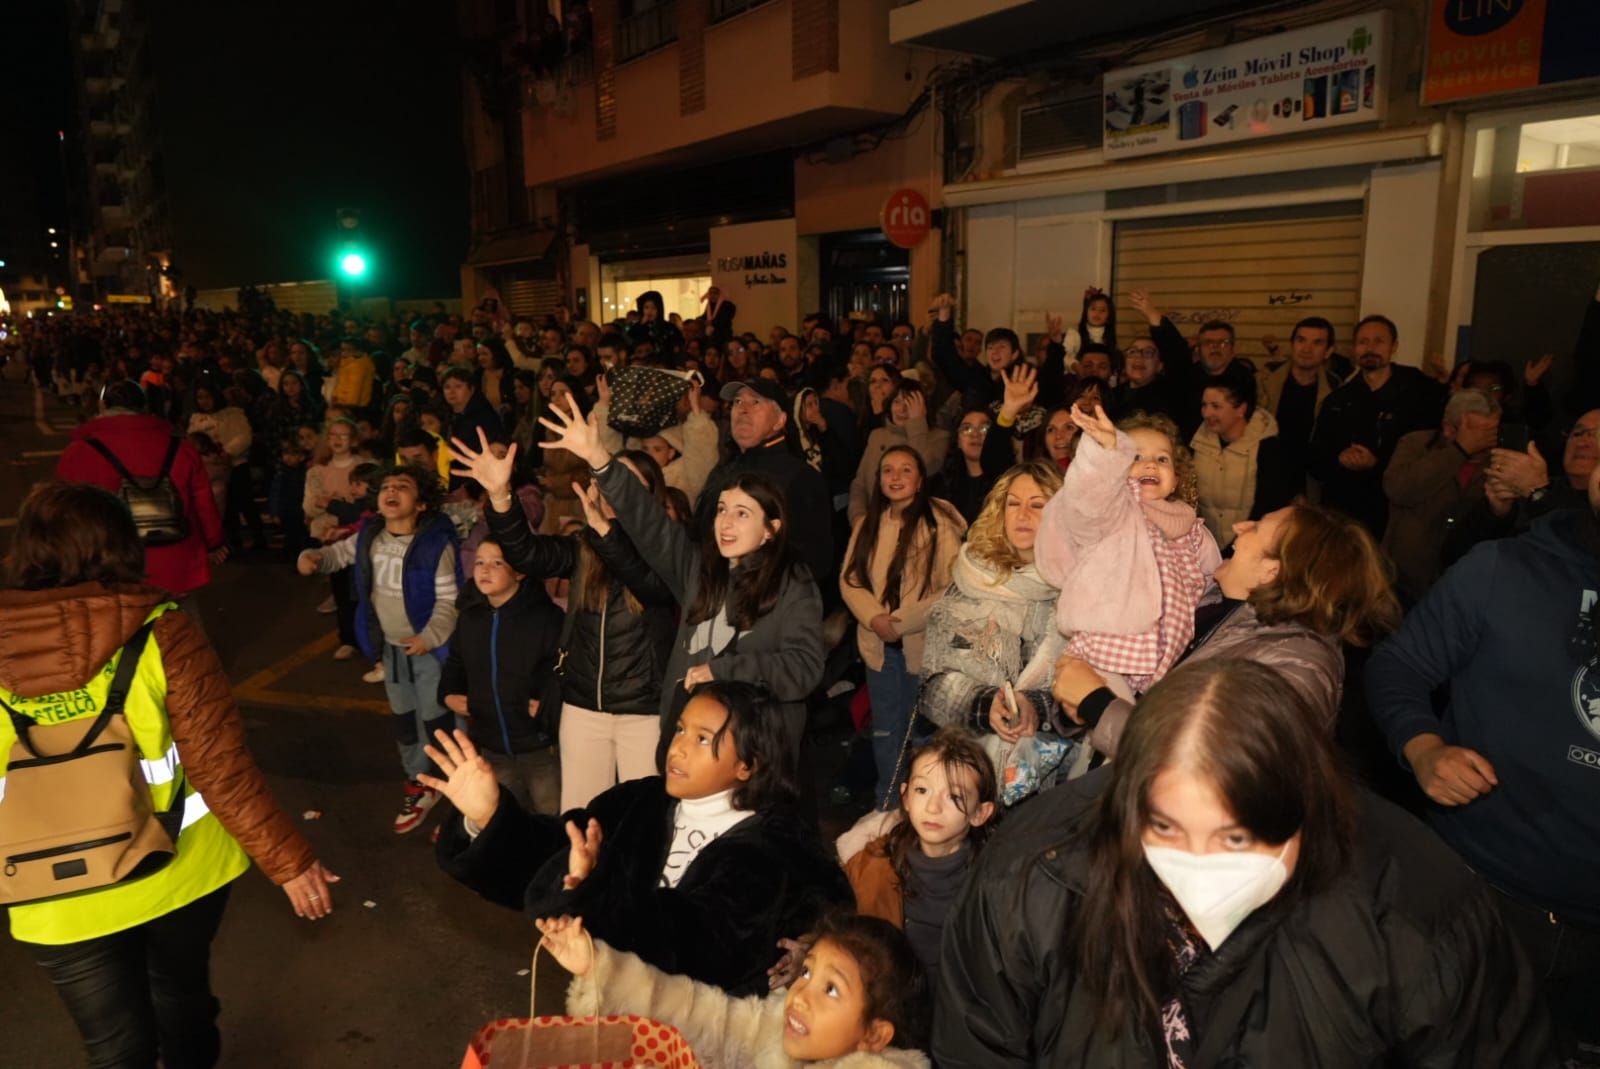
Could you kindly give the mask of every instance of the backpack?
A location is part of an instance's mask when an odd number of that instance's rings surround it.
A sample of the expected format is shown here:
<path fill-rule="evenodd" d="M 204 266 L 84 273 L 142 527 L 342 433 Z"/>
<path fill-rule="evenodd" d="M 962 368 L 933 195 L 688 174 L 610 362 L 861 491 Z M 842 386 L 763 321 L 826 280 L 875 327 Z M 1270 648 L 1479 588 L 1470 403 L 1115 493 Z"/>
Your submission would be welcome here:
<path fill-rule="evenodd" d="M 170 440 L 160 469 L 156 475 L 149 477 L 135 477 L 103 443 L 92 437 L 85 438 L 85 442 L 99 453 L 115 470 L 121 478 L 118 493 L 130 512 L 143 543 L 147 546 L 166 546 L 184 541 L 190 532 L 184 514 L 181 495 L 169 476 L 181 440 L 175 434 Z"/>
<path fill-rule="evenodd" d="M 0 701 L 16 730 L 0 804 L 0 905 L 13 905 L 103 888 L 155 872 L 173 859 L 182 818 L 185 787 L 180 776 L 171 808 L 163 813 L 153 813 L 151 793 L 122 707 L 154 622 L 145 623 L 125 644 L 102 709 L 92 721 L 84 717 L 45 727 Z"/>

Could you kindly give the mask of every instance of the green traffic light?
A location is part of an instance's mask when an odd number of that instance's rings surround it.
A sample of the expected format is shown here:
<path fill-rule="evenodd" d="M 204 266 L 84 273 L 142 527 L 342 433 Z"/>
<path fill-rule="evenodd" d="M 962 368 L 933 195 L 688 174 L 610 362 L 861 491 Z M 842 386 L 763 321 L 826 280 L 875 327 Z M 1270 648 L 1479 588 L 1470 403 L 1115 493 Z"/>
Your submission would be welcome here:
<path fill-rule="evenodd" d="M 340 265 L 345 274 L 353 278 L 361 277 L 367 271 L 367 260 L 360 254 L 353 251 L 344 255 L 340 261 Z"/>

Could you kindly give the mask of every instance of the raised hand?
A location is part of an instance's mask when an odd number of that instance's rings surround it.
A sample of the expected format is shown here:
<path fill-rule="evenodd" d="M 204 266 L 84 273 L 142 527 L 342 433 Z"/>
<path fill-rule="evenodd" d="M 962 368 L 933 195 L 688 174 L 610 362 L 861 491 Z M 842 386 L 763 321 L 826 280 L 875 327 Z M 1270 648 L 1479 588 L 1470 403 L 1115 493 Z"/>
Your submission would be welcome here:
<path fill-rule="evenodd" d="M 592 413 L 587 420 L 581 415 L 575 398 L 568 398 L 566 408 L 562 406 L 559 400 L 553 401 L 548 410 L 551 415 L 539 417 L 540 424 L 556 436 L 551 440 L 538 443 L 543 450 L 566 449 L 598 470 L 606 465 L 612 457 L 600 442 L 597 417 Z"/>
<path fill-rule="evenodd" d="M 908 422 L 913 419 L 921 419 L 926 423 L 927 411 L 927 404 L 925 396 L 919 392 L 907 392 L 904 396 Z"/>
<path fill-rule="evenodd" d="M 575 976 L 585 976 L 593 965 L 593 953 L 592 942 L 584 931 L 582 918 L 563 916 L 558 918 L 536 919 L 535 923 L 542 936 L 541 943 L 565 970 Z"/>
<path fill-rule="evenodd" d="M 592 872 L 597 862 L 602 839 L 602 830 L 598 822 L 591 817 L 584 830 L 580 831 L 576 823 L 571 820 L 565 824 L 570 845 L 568 874 L 563 878 L 563 887 L 567 889 L 575 888 Z"/>
<path fill-rule="evenodd" d="M 1060 343 L 1064 337 L 1064 316 L 1060 314 L 1046 313 L 1046 332 L 1050 341 Z"/>
<path fill-rule="evenodd" d="M 1109 450 L 1114 449 L 1116 444 L 1116 427 L 1106 414 L 1104 408 L 1097 404 L 1091 417 L 1075 406 L 1069 411 L 1074 424 L 1103 448 Z"/>
<path fill-rule="evenodd" d="M 1012 422 L 1032 405 L 1038 394 L 1037 371 L 1020 360 L 1008 372 L 1002 372 L 1004 391 L 1000 414 Z"/>
<path fill-rule="evenodd" d="M 605 404 L 609 408 L 611 397 L 611 393 L 606 374 L 603 373 L 596 376 L 595 382 L 596 386 L 598 403 Z"/>
<path fill-rule="evenodd" d="M 1129 301 L 1138 312 L 1145 316 L 1150 325 L 1158 325 L 1161 319 L 1161 313 L 1156 307 L 1148 291 L 1141 288 L 1135 288 L 1129 292 Z"/>
<path fill-rule="evenodd" d="M 930 306 L 930 310 L 940 321 L 946 321 L 952 318 L 955 302 L 953 295 L 946 293 L 941 293 L 934 298 Z"/>
<path fill-rule="evenodd" d="M 425 774 L 417 775 L 418 782 L 439 792 L 479 828 L 485 827 L 494 816 L 500 802 L 500 788 L 494 772 L 487 760 L 480 755 L 465 732 L 457 730 L 451 735 L 441 730 L 434 732 L 439 745 L 428 744 L 423 750 L 439 767 L 444 779 Z"/>
<path fill-rule="evenodd" d="M 1554 355 L 1546 353 L 1537 360 L 1531 360 L 1526 363 L 1524 373 L 1524 381 L 1530 387 L 1537 386 L 1544 376 L 1550 369 L 1554 361 Z"/>
<path fill-rule="evenodd" d="M 478 445 L 475 449 L 459 438 L 451 437 L 452 456 L 451 473 L 478 481 L 493 501 L 509 494 L 513 470 L 518 447 L 514 442 L 510 444 L 504 457 L 498 457 L 491 449 L 485 432 L 480 426 L 477 430 Z"/>
<path fill-rule="evenodd" d="M 587 486 L 575 481 L 571 485 L 582 508 L 588 525 L 597 535 L 604 537 L 609 533 L 613 521 L 606 516 L 600 490 L 597 484 L 592 479 Z"/>

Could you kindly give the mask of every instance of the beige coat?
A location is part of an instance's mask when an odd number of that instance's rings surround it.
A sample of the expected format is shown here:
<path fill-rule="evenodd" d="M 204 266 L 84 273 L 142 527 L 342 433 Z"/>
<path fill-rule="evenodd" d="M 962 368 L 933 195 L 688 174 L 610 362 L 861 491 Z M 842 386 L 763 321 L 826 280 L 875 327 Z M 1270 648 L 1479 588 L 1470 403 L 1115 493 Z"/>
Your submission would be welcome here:
<path fill-rule="evenodd" d="M 966 531 L 966 522 L 952 505 L 940 498 L 930 499 L 936 525 L 933 576 L 925 591 L 920 588 L 928 549 L 926 533 L 920 534 L 902 571 L 900 605 L 891 612 L 901 621 L 899 627 L 908 672 L 915 675 L 921 672 L 924 635 L 928 614 L 950 585 L 952 570 Z M 884 661 L 884 642 L 868 624 L 879 614 L 890 612 L 882 598 L 888 570 L 900 536 L 901 523 L 891 515 L 881 524 L 869 567 L 871 590 L 850 584 L 845 577 L 864 520 L 855 520 L 840 576 L 840 588 L 845 603 L 857 620 L 857 644 L 864 662 L 869 669 L 881 671 Z"/>
<path fill-rule="evenodd" d="M 925 1054 L 891 1047 L 877 1053 L 853 1052 L 833 1060 L 801 1063 L 789 1058 L 782 1046 L 786 1023 L 785 992 L 739 998 L 720 989 L 653 968 L 634 956 L 595 940 L 593 967 L 582 977 L 575 978 L 568 991 L 567 1010 L 572 1017 L 593 1014 L 634 1014 L 677 1028 L 707 1069 L 799 1069 L 803 1064 L 821 1069 L 927 1069 L 929 1062 Z"/>
<path fill-rule="evenodd" d="M 1199 512 L 1216 541 L 1219 549 L 1225 549 L 1234 539 L 1233 525 L 1249 518 L 1255 499 L 1257 484 L 1257 463 L 1260 444 L 1264 439 L 1276 437 L 1278 430 L 1275 418 L 1265 407 L 1257 406 L 1247 424 L 1244 434 L 1233 443 L 1223 443 L 1218 434 L 1204 427 L 1197 431 L 1191 442 L 1198 483 Z"/>

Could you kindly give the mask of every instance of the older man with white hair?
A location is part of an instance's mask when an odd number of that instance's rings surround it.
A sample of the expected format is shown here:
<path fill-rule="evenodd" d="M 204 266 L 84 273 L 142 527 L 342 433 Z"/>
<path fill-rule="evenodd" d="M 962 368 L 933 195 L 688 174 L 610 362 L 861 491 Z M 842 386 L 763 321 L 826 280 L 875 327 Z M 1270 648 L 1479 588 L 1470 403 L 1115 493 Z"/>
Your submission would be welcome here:
<path fill-rule="evenodd" d="M 1396 565 L 1398 591 L 1408 605 L 1417 602 L 1442 571 L 1440 548 L 1448 531 L 1471 506 L 1483 499 L 1490 451 L 1498 444 L 1501 405 L 1487 393 L 1476 389 L 1462 389 L 1448 399 L 1440 429 L 1410 432 L 1401 438 L 1382 480 L 1389 503 L 1389 518 L 1382 545 Z"/>

